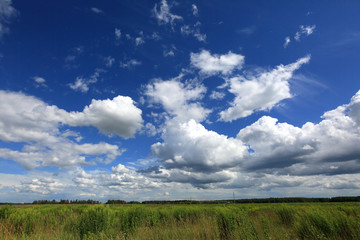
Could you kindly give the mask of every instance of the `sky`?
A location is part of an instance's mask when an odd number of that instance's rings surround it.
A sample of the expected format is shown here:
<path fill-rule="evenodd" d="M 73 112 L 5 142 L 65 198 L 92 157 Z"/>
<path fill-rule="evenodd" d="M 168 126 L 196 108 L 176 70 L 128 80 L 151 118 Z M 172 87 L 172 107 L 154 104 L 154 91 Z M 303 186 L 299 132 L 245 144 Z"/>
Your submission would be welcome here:
<path fill-rule="evenodd" d="M 204 0 L 110 1 L 77 0 L 45 1 L 0 0 L 0 202 L 29 202 L 42 199 L 92 199 L 104 202 L 109 199 L 122 199 L 128 201 L 191 199 L 203 200 L 240 198 L 360 196 L 360 65 L 360 1 L 208 1 Z"/>

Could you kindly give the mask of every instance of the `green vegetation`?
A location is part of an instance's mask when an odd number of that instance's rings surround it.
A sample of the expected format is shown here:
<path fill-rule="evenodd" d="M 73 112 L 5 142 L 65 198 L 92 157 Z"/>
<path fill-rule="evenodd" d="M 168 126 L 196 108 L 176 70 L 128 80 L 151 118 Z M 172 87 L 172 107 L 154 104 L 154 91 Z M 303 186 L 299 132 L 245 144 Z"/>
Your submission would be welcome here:
<path fill-rule="evenodd" d="M 59 204 L 51 205 L 0 206 L 0 239 L 260 239 L 359 239 L 360 233 L 360 203 L 335 203 L 300 203 L 224 204 L 198 204 L 194 205 L 188 204 L 133 204 L 63 205 Z"/>

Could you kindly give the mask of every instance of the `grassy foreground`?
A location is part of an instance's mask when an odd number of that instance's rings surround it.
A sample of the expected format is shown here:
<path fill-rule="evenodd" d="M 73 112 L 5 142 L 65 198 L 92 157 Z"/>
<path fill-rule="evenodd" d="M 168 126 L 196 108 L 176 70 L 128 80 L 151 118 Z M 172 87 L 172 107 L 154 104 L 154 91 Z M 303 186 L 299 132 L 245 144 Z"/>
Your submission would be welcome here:
<path fill-rule="evenodd" d="M 225 204 L 172 205 L 168 204 L 162 205 L 61 205 L 5 206 L 0 206 L 0 239 L 157 239 L 277 239 L 360 239 L 360 203 L 283 203 L 281 204 Z"/>

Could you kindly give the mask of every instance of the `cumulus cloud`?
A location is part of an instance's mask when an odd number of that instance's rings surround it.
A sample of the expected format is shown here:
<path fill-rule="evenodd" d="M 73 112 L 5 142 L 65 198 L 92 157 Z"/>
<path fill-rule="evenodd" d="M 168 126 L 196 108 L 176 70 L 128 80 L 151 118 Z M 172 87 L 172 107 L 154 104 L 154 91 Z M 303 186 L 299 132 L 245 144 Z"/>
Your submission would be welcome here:
<path fill-rule="evenodd" d="M 80 167 L 76 167 L 70 170 L 61 171 L 55 174 L 49 172 L 32 170 L 26 175 L 6 174 L 0 173 L 0 181 L 2 185 L 0 188 L 0 196 L 4 199 L 9 199 L 9 192 L 11 192 L 11 197 L 13 202 L 27 201 L 31 202 L 35 199 L 51 196 L 51 198 L 79 199 L 93 199 L 105 201 L 109 199 L 115 199 L 119 198 L 127 200 L 137 200 L 156 199 L 156 191 L 149 190 L 159 190 L 171 191 L 175 185 L 171 183 L 165 183 L 160 180 L 152 179 L 137 172 L 132 168 L 119 164 L 112 167 L 110 171 L 102 171 L 96 170 L 90 171 L 86 171 Z"/>
<path fill-rule="evenodd" d="M 262 168 L 266 169 L 271 168 L 280 168 L 290 166 L 299 162 L 301 162 L 301 157 L 314 151 L 317 142 L 313 142 L 306 138 L 300 128 L 291 125 L 286 123 L 277 123 L 277 119 L 266 116 L 264 116 L 251 125 L 239 131 L 237 138 L 249 144 L 250 148 L 254 151 L 245 166 L 246 168 L 253 169 L 258 169 Z"/>
<path fill-rule="evenodd" d="M 7 142 L 13 142 L 22 143 L 23 147 L 19 150 L 12 150 L 5 147 L 0 148 L 0 157 L 18 162 L 28 169 L 41 166 L 60 166 L 87 165 L 94 161 L 103 162 L 107 163 L 112 161 L 124 151 L 117 146 L 106 143 L 90 144 L 86 143 L 80 144 L 73 141 L 70 137 L 74 137 L 69 132 L 61 130 L 67 125 L 72 126 L 93 126 L 97 128 L 102 132 L 109 135 L 118 135 L 124 138 L 133 137 L 136 132 L 142 128 L 141 110 L 137 108 L 129 97 L 118 96 L 112 100 L 95 100 L 81 112 L 68 112 L 55 106 L 50 106 L 37 98 L 14 92 L 0 91 L 0 109 L 2 113 L 0 117 L 0 140 Z M 79 141 L 81 136 L 76 136 Z"/>
<path fill-rule="evenodd" d="M 166 168 L 173 169 L 173 168 L 186 170 L 192 172 L 200 172 L 204 173 L 217 172 L 240 165 L 248 149 L 240 140 L 228 137 L 206 129 L 205 127 L 194 120 L 190 120 L 184 123 L 176 121 L 168 121 L 162 135 L 163 142 L 154 143 L 151 148 L 154 155 L 160 158 Z"/>
<path fill-rule="evenodd" d="M 21 183 L 21 187 L 16 189 L 18 191 L 25 192 L 29 193 L 28 192 L 45 195 L 58 192 L 59 191 L 65 186 L 61 183 L 51 178 L 32 178 L 34 179 L 24 181 Z"/>
<path fill-rule="evenodd" d="M 349 104 L 343 105 L 333 110 L 324 113 L 323 119 L 320 123 L 316 124 L 309 122 L 305 124 L 300 128 L 286 123 L 277 123 L 277 119 L 269 117 L 263 117 L 253 124 L 241 130 L 236 138 L 250 145 L 254 152 L 248 162 L 244 164 L 244 167 L 250 169 L 276 169 L 283 174 L 309 175 L 320 174 L 326 174 L 333 175 L 346 173 L 350 169 L 354 169 L 350 172 L 358 173 L 360 169 L 359 163 L 360 155 L 360 149 L 357 147 L 360 143 L 359 112 L 356 111 L 360 105 L 360 90 L 351 100 Z"/>
<path fill-rule="evenodd" d="M 189 82 L 185 84 L 181 82 L 177 78 L 165 81 L 161 80 L 156 80 L 152 83 L 147 85 L 145 90 L 145 94 L 149 97 L 149 102 L 156 104 L 161 104 L 165 110 L 170 116 L 175 117 L 180 120 L 185 120 L 194 119 L 198 121 L 203 121 L 210 112 L 210 110 L 206 109 L 197 101 L 203 98 L 206 91 L 205 85 L 200 85 L 196 83 L 191 83 Z"/>
<path fill-rule="evenodd" d="M 117 195 L 121 193 L 129 194 L 135 197 L 135 195 L 141 195 L 140 191 L 142 191 L 145 189 L 150 189 L 163 187 L 165 185 L 159 181 L 154 180 L 156 179 L 151 179 L 136 171 L 121 164 L 112 167 L 111 173 L 100 171 L 86 172 L 81 169 L 76 170 L 73 174 L 74 176 L 72 180 L 75 184 L 76 187 L 80 187 L 84 192 L 88 191 L 97 195 L 100 191 L 104 195 L 108 194 Z"/>
<path fill-rule="evenodd" d="M 168 115 L 160 133 L 162 140 L 152 145 L 151 149 L 154 156 L 158 158 L 158 166 L 154 165 L 140 172 L 148 177 L 165 182 L 173 182 L 191 185 L 200 188 L 246 188 L 255 187 L 261 190 L 270 191 L 282 188 L 293 188 L 310 190 L 319 187 L 325 183 L 316 178 L 319 174 L 328 176 L 330 184 L 325 185 L 330 189 L 336 189 L 342 187 L 358 189 L 359 185 L 344 186 L 344 180 L 338 180 L 346 174 L 357 176 L 360 171 L 360 151 L 357 146 L 360 145 L 360 91 L 353 96 L 349 104 L 342 105 L 335 109 L 324 113 L 322 117 L 322 121 L 316 124 L 309 122 L 301 127 L 297 127 L 287 123 L 282 123 L 270 116 L 264 116 L 254 123 L 240 130 L 236 138 L 229 137 L 207 129 L 199 122 L 205 119 L 206 114 L 190 114 L 189 105 L 196 103 L 197 107 L 195 112 L 204 112 L 199 102 L 205 92 L 200 85 L 190 85 L 180 82 L 182 75 L 177 78 L 166 81 L 158 80 L 146 86 L 145 94 L 150 98 L 150 103 L 161 104 Z M 251 89 L 261 89 L 271 97 L 255 94 L 252 101 L 263 106 L 274 106 L 285 96 L 291 97 L 288 82 L 294 71 L 310 60 L 310 55 L 288 65 L 281 65 L 269 72 L 260 72 L 256 77 L 236 82 L 249 94 Z M 255 81 L 254 88 L 246 88 L 246 81 Z M 234 83 L 229 83 L 230 89 L 235 89 Z M 258 111 L 259 107 L 253 107 L 251 111 Z M 307 181 L 312 181 L 315 185 L 311 185 Z M 273 98 L 273 94 L 281 94 Z M 254 100 L 265 98 L 258 102 Z"/>
<path fill-rule="evenodd" d="M 9 31 L 8 25 L 12 20 L 12 19 L 18 15 L 18 11 L 12 6 L 12 1 L 10 0 L 0 0 L 0 38 L 6 33 Z"/>
<path fill-rule="evenodd" d="M 128 138 L 133 137 L 136 132 L 141 129 L 143 120 L 141 116 L 142 112 L 139 108 L 136 107 L 134 101 L 130 97 L 118 96 L 110 100 L 111 99 L 101 100 L 93 100 L 89 106 L 86 106 L 82 112 L 72 112 L 64 114 L 61 114 L 63 118 L 63 122 L 72 126 L 93 126 L 99 129 L 102 133 L 111 135 L 115 134 L 124 138 Z"/>
<path fill-rule="evenodd" d="M 230 51 L 226 54 L 222 55 L 212 54 L 207 50 L 203 50 L 199 53 L 191 53 L 190 56 L 191 65 L 196 68 L 200 69 L 200 73 L 208 76 L 215 75 L 220 73 L 225 75 L 230 73 L 236 69 L 241 69 L 244 62 L 244 56 L 237 54 L 233 53 Z"/>
<path fill-rule="evenodd" d="M 183 19 L 182 17 L 171 13 L 170 11 L 171 7 L 168 4 L 166 0 L 162 0 L 158 8 L 158 4 L 155 4 L 155 5 L 152 11 L 154 15 L 157 20 L 159 25 L 166 24 L 171 24 L 173 27 L 173 25 L 175 22 L 176 21 L 180 21 Z"/>
<path fill-rule="evenodd" d="M 21 175 L 0 173 L 0 195 L 4 201 L 20 202 L 25 201 L 29 202 L 44 197 L 75 199 L 93 199 L 105 201 L 109 199 L 116 199 L 120 198 L 128 201 L 135 200 L 142 201 L 146 200 L 163 199 L 165 194 L 170 199 L 209 199 L 209 196 L 219 199 L 234 192 L 236 197 L 246 198 L 261 197 L 265 194 L 270 197 L 289 196 L 313 197 L 314 192 L 321 192 L 323 196 L 345 195 L 352 191 L 360 189 L 360 174 L 346 174 L 338 176 L 299 176 L 268 174 L 248 174 L 231 172 L 226 170 L 215 174 L 196 173 L 192 174 L 180 169 L 168 169 L 160 168 L 156 174 L 155 171 L 144 173 L 120 164 L 113 166 L 112 171 L 86 171 L 80 168 L 73 170 L 60 172 L 56 174 L 45 172 L 31 171 L 28 176 Z M 153 174 L 164 178 L 153 178 Z M 171 177 L 171 183 L 167 178 Z M 193 184 L 189 184 L 189 178 Z"/>
<path fill-rule="evenodd" d="M 241 76 L 236 76 L 227 80 L 229 87 L 229 92 L 235 95 L 235 99 L 231 102 L 231 106 L 227 109 L 221 112 L 220 113 L 220 120 L 230 122 L 237 119 L 249 116 L 255 112 L 253 111 L 262 111 L 271 109 L 282 100 L 283 100 L 292 96 L 290 92 L 289 81 L 293 75 L 293 72 L 298 69 L 304 64 L 309 62 L 311 56 L 306 56 L 306 57 L 299 59 L 294 63 L 286 65 L 280 65 L 272 71 L 266 72 L 260 72 L 255 75 Z"/>

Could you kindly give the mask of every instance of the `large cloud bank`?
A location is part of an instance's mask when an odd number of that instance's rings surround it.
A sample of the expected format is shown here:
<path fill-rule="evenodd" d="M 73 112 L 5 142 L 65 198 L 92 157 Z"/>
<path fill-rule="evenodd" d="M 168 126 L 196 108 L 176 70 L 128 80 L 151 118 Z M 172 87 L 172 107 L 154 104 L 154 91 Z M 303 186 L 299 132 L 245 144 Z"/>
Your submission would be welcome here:
<path fill-rule="evenodd" d="M 86 143 L 80 144 L 81 136 L 78 132 L 67 129 L 63 130 L 63 126 L 93 126 L 99 129 L 100 132 L 111 135 L 118 135 L 124 138 L 133 137 L 136 132 L 141 129 L 143 121 L 141 115 L 142 111 L 135 106 L 133 101 L 128 97 L 119 96 L 111 100 L 95 100 L 81 112 L 68 112 L 55 106 L 51 106 L 40 100 L 34 97 L 19 93 L 4 91 L 0 91 L 0 110 L 2 114 L 0 116 L 0 139 L 5 142 L 26 143 L 20 150 L 12 150 L 9 148 L 0 148 L 0 157 L 17 161 L 27 168 L 32 168 L 40 166 L 66 166 L 82 164 L 90 164 L 86 160 L 86 156 L 98 156 L 97 161 L 102 161 L 109 162 L 113 160 L 123 152 L 118 146 L 102 142 L 97 144 L 92 144 Z"/>

